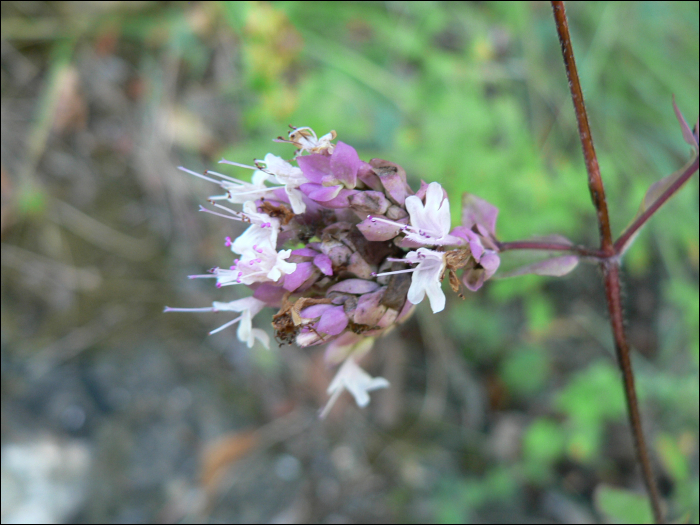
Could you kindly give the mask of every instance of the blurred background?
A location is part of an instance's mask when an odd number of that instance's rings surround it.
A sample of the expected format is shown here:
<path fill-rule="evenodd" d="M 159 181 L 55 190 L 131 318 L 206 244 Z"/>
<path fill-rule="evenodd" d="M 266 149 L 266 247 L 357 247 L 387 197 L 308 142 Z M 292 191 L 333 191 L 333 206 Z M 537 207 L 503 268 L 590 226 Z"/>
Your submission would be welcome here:
<path fill-rule="evenodd" d="M 491 282 L 462 301 L 449 293 L 447 309 L 436 316 L 422 303 L 411 320 L 379 343 L 364 366 L 391 381 L 391 389 L 373 393 L 370 407 L 360 411 L 346 394 L 324 422 L 317 419 L 331 375 L 318 349 L 242 347 L 232 329 L 207 337 L 207 332 L 231 319 L 220 314 L 162 314 L 164 306 L 197 307 L 246 295 L 245 289 L 222 289 L 186 277 L 231 260 L 222 237 L 236 234 L 228 223 L 196 210 L 217 187 L 175 170 L 179 164 L 198 171 L 211 168 L 244 178 L 249 172 L 216 168 L 221 157 L 247 164 L 269 152 L 290 158 L 291 147 L 270 141 L 294 124 L 325 133 L 333 129 L 365 159 L 381 157 L 404 165 L 415 188 L 422 179 L 441 182 L 449 191 L 456 220 L 460 193 L 469 191 L 499 206 L 498 236 L 505 241 L 560 232 L 579 244 L 597 245 L 597 230 L 550 5 L 544 2 L 210 3 L 112 2 L 2 2 L 2 296 L 2 523 L 37 522 L 482 522 L 556 523 L 647 522 L 649 518 L 627 424 L 598 269 L 583 265 L 565 278 L 528 277 Z M 690 156 L 671 108 L 672 94 L 690 123 L 698 116 L 698 4 L 694 2 L 588 2 L 569 5 L 572 37 L 608 197 L 614 233 L 624 230 L 650 184 L 682 166 Z M 645 227 L 624 261 L 625 305 L 646 430 L 659 482 L 671 518 L 698 523 L 698 176 Z M 255 325 L 268 328 L 271 312 L 258 315 Z"/>

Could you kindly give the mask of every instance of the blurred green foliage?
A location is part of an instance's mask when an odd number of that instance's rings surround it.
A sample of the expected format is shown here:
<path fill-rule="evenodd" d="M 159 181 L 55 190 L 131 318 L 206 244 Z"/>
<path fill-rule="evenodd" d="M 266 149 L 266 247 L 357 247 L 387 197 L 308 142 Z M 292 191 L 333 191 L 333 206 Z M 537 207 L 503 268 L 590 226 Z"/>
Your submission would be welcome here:
<path fill-rule="evenodd" d="M 445 480 L 440 488 L 440 492 L 435 502 L 435 514 L 436 522 L 442 524 L 465 523 L 465 516 L 469 516 L 470 512 L 486 504 L 496 504 L 505 502 L 513 498 L 517 491 L 517 479 L 512 470 L 506 467 L 500 466 L 489 470 L 486 474 L 477 478 L 461 479 L 457 480 L 453 479 Z"/>
<path fill-rule="evenodd" d="M 421 179 L 441 182 L 453 198 L 453 218 L 459 219 L 458 195 L 468 190 L 500 207 L 498 233 L 504 241 L 560 232 L 578 243 L 596 244 L 597 233 L 558 44 L 546 3 L 328 3 L 222 4 L 225 18 L 240 37 L 244 82 L 231 88 L 231 97 L 244 102 L 245 135 L 225 151 L 226 158 L 244 159 L 270 151 L 283 154 L 284 148 L 268 143 L 288 123 L 311 126 L 321 134 L 335 128 L 341 139 L 356 146 L 363 158 L 382 157 L 403 164 L 415 185 Z M 698 114 L 698 4 L 695 3 L 572 3 L 568 8 L 572 33 L 615 231 L 619 233 L 633 216 L 649 184 L 683 165 L 688 153 L 671 108 L 671 94 L 689 119 Z M 664 428 L 689 428 L 697 439 L 697 399 L 698 335 L 698 216 L 697 179 L 647 227 L 627 256 L 627 269 L 638 280 L 662 273 L 660 286 L 666 298 L 656 328 L 662 334 L 656 367 L 642 366 L 638 380 L 645 402 L 684 414 L 684 426 L 670 426 L 673 418 L 660 417 L 657 424 Z M 535 485 L 551 483 L 552 467 L 565 458 L 600 467 L 606 424 L 626 421 L 620 379 L 613 360 L 608 356 L 582 365 L 547 403 L 550 416 L 533 418 L 523 437 L 521 466 L 507 472 L 496 464 L 478 478 L 457 481 L 436 495 L 438 522 L 458 522 L 473 509 L 511 493 L 516 470 Z M 498 363 L 498 375 L 510 397 L 523 400 L 538 394 L 552 379 L 550 328 L 566 316 L 544 290 L 547 279 L 529 277 L 493 283 L 486 293 L 494 306 L 486 309 L 481 298 L 451 304 L 448 315 L 453 336 L 464 343 L 464 355 L 474 363 Z M 690 481 L 682 467 L 693 452 L 676 448 L 671 433 L 659 441 L 668 472 L 681 486 Z M 604 513 L 633 521 L 644 518 L 618 494 L 610 491 L 601 497 Z M 504 326 L 514 326 L 512 316 L 495 306 L 520 302 L 525 319 L 517 329 L 540 343 L 522 345 L 515 334 L 503 334 Z M 606 327 L 597 341 L 610 349 Z"/>
<path fill-rule="evenodd" d="M 606 519 L 606 523 L 632 523 L 645 524 L 654 523 L 652 512 L 649 503 L 644 495 L 626 490 L 608 486 L 599 486 L 595 495 L 596 507 Z"/>

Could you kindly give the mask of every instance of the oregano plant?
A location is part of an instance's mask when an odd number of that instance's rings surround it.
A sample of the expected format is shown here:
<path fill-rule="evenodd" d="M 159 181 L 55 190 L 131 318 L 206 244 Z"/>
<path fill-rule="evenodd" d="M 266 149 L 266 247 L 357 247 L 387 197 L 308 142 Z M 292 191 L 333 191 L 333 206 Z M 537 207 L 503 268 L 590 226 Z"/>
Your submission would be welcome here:
<path fill-rule="evenodd" d="M 217 287 L 244 285 L 253 292 L 249 297 L 198 308 L 169 308 L 165 311 L 235 311 L 236 317 L 210 333 L 236 325 L 238 339 L 251 347 L 258 341 L 268 348 L 271 340 L 266 330 L 253 326 L 253 318 L 266 307 L 275 308 L 272 325 L 276 342 L 304 347 L 325 345 L 325 361 L 338 371 L 328 387 L 329 400 L 319 415 L 324 418 L 343 391 L 348 391 L 361 408 L 369 404 L 371 391 L 391 386 L 385 378 L 370 376 L 359 364 L 377 339 L 411 316 L 415 306 L 426 298 L 435 314 L 446 308 L 443 280 L 458 295 L 476 292 L 492 277 L 525 275 L 564 276 L 581 263 L 596 264 L 600 269 L 636 454 L 656 522 L 663 523 L 664 514 L 643 431 L 623 313 L 620 280 L 620 261 L 643 226 L 698 171 L 698 124 L 691 128 L 674 102 L 673 107 L 684 139 L 692 148 L 692 156 L 685 166 L 650 186 L 632 222 L 617 237 L 613 236 L 605 190 L 588 119 L 563 2 L 551 2 L 582 146 L 591 199 L 596 213 L 600 244 L 595 247 L 581 246 L 559 235 L 531 240 L 501 240 L 495 232 L 499 209 L 472 193 L 461 196 L 461 224 L 452 226 L 449 195 L 438 182 L 423 181 L 416 190 L 409 185 L 404 168 L 394 162 L 377 158 L 365 160 L 333 130 L 319 137 L 310 127 L 292 128 L 286 138 L 275 139 L 296 149 L 289 160 L 270 154 L 250 165 L 222 159 L 221 163 L 252 172 L 250 181 L 212 171 L 201 174 L 185 168 L 181 170 L 220 186 L 222 193 L 210 198 L 211 207 L 201 209 L 230 220 L 248 223 L 246 231 L 235 239 L 225 238 L 225 244 L 234 253 L 233 264 L 190 277 L 214 279 Z M 507 271 L 498 271 L 507 252 L 528 251 L 536 255 L 535 262 Z M 500 220 L 509 220 L 505 209 Z"/>

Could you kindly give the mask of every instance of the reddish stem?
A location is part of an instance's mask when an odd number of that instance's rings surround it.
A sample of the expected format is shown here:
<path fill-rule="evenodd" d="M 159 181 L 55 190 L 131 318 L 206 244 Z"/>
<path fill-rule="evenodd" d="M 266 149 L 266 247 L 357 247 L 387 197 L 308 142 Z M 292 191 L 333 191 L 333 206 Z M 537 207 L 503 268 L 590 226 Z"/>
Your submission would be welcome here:
<path fill-rule="evenodd" d="M 619 275 L 619 263 L 614 260 L 607 263 L 600 264 L 604 272 L 605 290 L 613 331 L 616 354 L 623 377 L 626 402 L 629 421 L 632 431 L 636 451 L 643 473 L 643 477 L 648 494 L 651 501 L 654 518 L 656 523 L 665 523 L 661 509 L 660 499 L 645 441 L 640 412 L 634 384 L 634 376 L 631 364 L 629 347 L 626 338 L 624 327 L 624 319 L 622 314 L 621 293 Z"/>
<path fill-rule="evenodd" d="M 588 177 L 589 190 L 597 213 L 602 252 L 606 255 L 607 260 L 600 262 L 605 278 L 605 289 L 619 366 L 622 372 L 630 424 L 634 439 L 638 460 L 642 468 L 644 480 L 650 500 L 656 523 L 663 523 L 660 501 L 646 447 L 634 384 L 634 379 L 624 327 L 619 280 L 619 262 L 612 239 L 609 218 L 602 179 L 594 148 L 583 97 L 575 63 L 564 5 L 562 1 L 553 1 L 552 6 L 577 120 Z"/>
<path fill-rule="evenodd" d="M 572 48 L 567 19 L 563 1 L 552 2 L 553 10 L 573 102 L 588 176 L 589 189 L 593 203 L 596 208 L 601 242 L 601 248 L 605 253 L 612 255 L 614 251 L 604 188 L 594 147 L 583 96 Z"/>

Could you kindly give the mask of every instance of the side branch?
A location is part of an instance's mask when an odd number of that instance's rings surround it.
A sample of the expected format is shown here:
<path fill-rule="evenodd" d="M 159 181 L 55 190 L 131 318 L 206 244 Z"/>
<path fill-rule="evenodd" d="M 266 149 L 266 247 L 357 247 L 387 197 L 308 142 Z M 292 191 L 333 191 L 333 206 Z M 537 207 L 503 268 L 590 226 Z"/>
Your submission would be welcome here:
<path fill-rule="evenodd" d="M 590 128 L 574 57 L 565 10 L 564 2 L 558 1 L 552 1 L 552 7 L 565 65 L 579 130 L 588 177 L 588 185 L 593 203 L 596 208 L 601 242 L 601 250 L 611 256 L 614 252 L 610 224 L 604 189 L 599 166 L 592 139 Z"/>
<path fill-rule="evenodd" d="M 620 254 L 625 248 L 627 244 L 634 235 L 661 206 L 666 202 L 697 172 L 699 165 L 699 160 L 697 156 L 695 160 L 673 184 L 666 189 L 656 201 L 629 226 L 614 243 L 615 253 Z"/>

